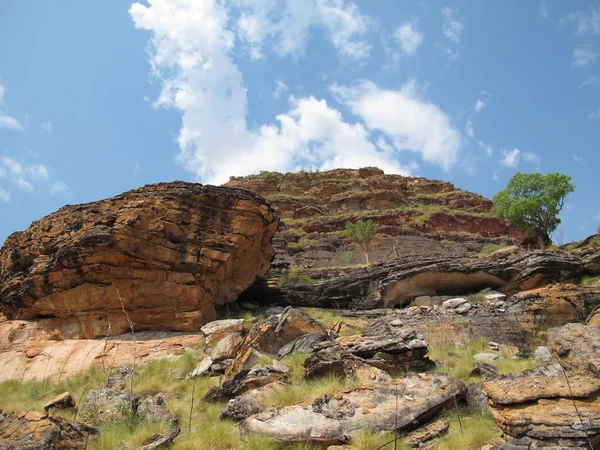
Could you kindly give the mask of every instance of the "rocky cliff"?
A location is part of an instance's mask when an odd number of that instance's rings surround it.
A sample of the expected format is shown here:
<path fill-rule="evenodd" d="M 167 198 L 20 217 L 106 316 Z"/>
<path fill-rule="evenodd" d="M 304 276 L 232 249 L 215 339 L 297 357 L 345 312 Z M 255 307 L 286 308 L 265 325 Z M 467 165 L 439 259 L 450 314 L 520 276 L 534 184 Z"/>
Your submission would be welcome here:
<path fill-rule="evenodd" d="M 9 319 L 37 320 L 39 326 L 59 339 L 116 335 L 129 330 L 127 314 L 135 330 L 163 330 L 194 331 L 215 318 L 215 307 L 233 301 L 259 277 L 267 274 L 273 254 L 271 240 L 279 224 L 272 209 L 258 196 L 240 189 L 217 187 L 181 182 L 173 182 L 145 186 L 108 199 L 81 205 L 67 206 L 35 222 L 26 231 L 11 234 L 0 250 L 0 302 L 2 314 Z"/>
<path fill-rule="evenodd" d="M 458 189 L 450 183 L 422 178 L 388 175 L 376 168 L 364 168 L 357 170 L 339 169 L 321 172 L 278 173 L 267 172 L 247 177 L 232 177 L 226 186 L 241 187 L 261 195 L 268 200 L 282 220 L 282 225 L 274 240 L 276 255 L 274 267 L 297 265 L 316 267 L 348 265 L 363 262 L 364 256 L 357 245 L 344 238 L 341 232 L 347 222 L 371 219 L 379 225 L 379 232 L 373 241 L 371 261 L 382 261 L 394 256 L 428 253 L 450 255 L 481 250 L 486 244 L 503 242 L 511 243 L 522 237 L 518 231 L 489 213 L 493 202 L 478 195 Z"/>

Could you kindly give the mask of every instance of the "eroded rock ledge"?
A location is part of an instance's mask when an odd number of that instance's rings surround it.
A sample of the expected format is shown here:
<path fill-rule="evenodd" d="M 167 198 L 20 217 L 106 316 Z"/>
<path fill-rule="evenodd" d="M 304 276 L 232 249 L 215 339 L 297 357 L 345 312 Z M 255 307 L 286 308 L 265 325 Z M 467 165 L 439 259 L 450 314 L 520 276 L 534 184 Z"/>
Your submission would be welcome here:
<path fill-rule="evenodd" d="M 96 337 L 105 335 L 110 324 L 111 334 L 117 335 L 129 330 L 120 298 L 136 330 L 159 330 L 194 331 L 215 318 L 215 306 L 237 300 L 238 295 L 269 270 L 272 253 L 271 240 L 279 223 L 272 210 L 261 197 L 241 189 L 218 187 L 182 182 L 149 185 L 105 200 L 63 208 L 33 223 L 26 231 L 14 233 L 8 238 L 0 251 L 0 309 L 8 319 L 39 320 L 40 326 L 62 338 Z"/>
<path fill-rule="evenodd" d="M 418 296 L 463 294 L 489 287 L 501 290 L 509 295 L 520 291 L 534 289 L 551 283 L 578 281 L 583 274 L 597 274 L 600 248 L 579 252 L 573 252 L 537 250 L 529 251 L 512 246 L 485 257 L 461 256 L 450 258 L 443 256 L 408 256 L 384 263 L 375 264 L 369 267 L 298 271 L 313 278 L 314 284 L 277 285 L 271 277 L 258 282 L 247 294 L 255 299 L 266 299 L 292 305 L 362 309 L 405 306 Z M 274 279 L 277 274 L 270 274 Z"/>

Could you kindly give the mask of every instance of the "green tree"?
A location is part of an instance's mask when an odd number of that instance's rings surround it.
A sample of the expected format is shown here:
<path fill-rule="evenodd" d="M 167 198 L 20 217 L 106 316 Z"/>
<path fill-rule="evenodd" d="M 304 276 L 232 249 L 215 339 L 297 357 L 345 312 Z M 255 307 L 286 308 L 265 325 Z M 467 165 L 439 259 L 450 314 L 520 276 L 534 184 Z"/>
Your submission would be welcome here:
<path fill-rule="evenodd" d="M 542 236 L 546 243 L 550 243 L 550 233 L 554 231 L 562 221 L 558 216 L 564 204 L 565 199 L 568 194 L 574 191 L 575 187 L 570 181 L 571 177 L 557 173 L 549 173 L 544 175 L 537 173 L 522 173 L 518 172 L 512 177 L 504 190 L 497 193 L 493 198 L 494 204 L 492 212 L 501 218 L 509 220 L 511 224 L 523 231 L 534 232 Z"/>
<path fill-rule="evenodd" d="M 368 254 L 370 250 L 370 244 L 372 239 L 377 232 L 379 226 L 370 219 L 367 221 L 359 220 L 354 224 L 348 221 L 345 226 L 344 235 L 353 242 L 357 243 L 361 246 L 365 253 L 367 265 L 369 265 L 369 258 Z"/>

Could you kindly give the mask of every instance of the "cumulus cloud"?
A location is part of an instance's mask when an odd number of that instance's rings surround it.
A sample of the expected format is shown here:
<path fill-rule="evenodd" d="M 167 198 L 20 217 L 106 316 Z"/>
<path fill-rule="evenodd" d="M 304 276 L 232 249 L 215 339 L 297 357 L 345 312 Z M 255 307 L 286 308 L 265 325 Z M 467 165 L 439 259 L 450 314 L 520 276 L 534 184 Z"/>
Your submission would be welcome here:
<path fill-rule="evenodd" d="M 59 180 L 52 180 L 49 168 L 42 164 L 29 162 L 23 158 L 15 158 L 5 154 L 0 159 L 0 178 L 4 179 L 21 191 L 25 193 L 31 193 L 37 190 L 44 191 L 48 191 L 53 194 L 66 191 L 68 187 L 65 183 Z M 55 188 L 61 184 L 63 188 L 59 190 Z M 10 200 L 10 192 L 8 197 Z"/>
<path fill-rule="evenodd" d="M 166 0 L 151 0 L 149 7 L 135 2 L 129 10 L 136 28 L 151 30 L 150 61 L 153 71 L 162 80 L 162 90 L 154 105 L 178 109 L 182 115 L 182 125 L 177 139 L 180 149 L 177 162 L 204 182 L 214 184 L 226 182 L 229 176 L 245 175 L 263 170 L 289 171 L 307 165 L 324 169 L 339 167 L 355 167 L 377 165 L 387 172 L 408 174 L 416 165 L 399 163 L 399 152 L 406 149 L 420 152 L 425 160 L 438 163 L 447 169 L 455 162 L 461 138 L 459 133 L 451 128 L 448 117 L 437 107 L 420 99 L 407 86 L 400 91 L 383 91 L 369 83 L 350 88 L 335 87 L 343 99 L 365 113 L 367 128 L 361 122 L 353 123 L 346 121 L 340 112 L 326 101 L 313 96 L 298 98 L 290 95 L 287 110 L 275 117 L 276 122 L 250 127 L 246 120 L 248 105 L 243 77 L 232 56 L 236 35 L 228 28 L 230 11 L 216 1 L 180 0 L 176 3 Z M 358 56 L 362 48 L 353 37 L 366 27 L 363 19 L 357 19 L 357 8 L 340 0 L 320 0 L 310 3 L 306 8 L 323 9 L 331 13 L 326 22 L 333 45 L 341 55 Z M 376 145 L 368 128 L 380 130 L 387 134 L 392 143 L 385 146 Z M 361 101 L 369 101 L 369 97 L 383 109 L 379 111 L 362 111 Z M 260 2 L 253 0 L 238 0 L 247 8 Z M 289 2 L 290 7 L 301 3 Z M 265 0 L 262 4 L 274 4 Z"/>
<path fill-rule="evenodd" d="M 504 166 L 513 168 L 517 167 L 522 157 L 524 161 L 531 163 L 541 163 L 541 160 L 539 156 L 532 152 L 521 152 L 517 147 L 512 150 L 502 150 L 503 157 L 500 162 Z"/>
<path fill-rule="evenodd" d="M 585 67 L 592 64 L 596 61 L 598 55 L 593 49 L 592 47 L 588 46 L 578 45 L 575 49 L 573 53 L 573 66 L 580 67 Z"/>
<path fill-rule="evenodd" d="M 466 132 L 469 137 L 474 138 L 474 128 L 471 119 L 467 119 L 465 130 Z"/>
<path fill-rule="evenodd" d="M 438 164 L 446 171 L 457 162 L 459 150 L 462 140 L 461 134 L 451 126 L 450 119 L 439 107 L 420 98 L 416 91 L 414 83 L 410 82 L 406 84 L 399 90 L 387 90 L 378 88 L 374 83 L 367 81 L 362 81 L 350 87 L 333 86 L 332 90 L 338 96 L 340 100 L 351 108 L 352 112 L 363 120 L 369 129 L 378 130 L 389 136 L 396 148 L 400 150 L 409 150 L 419 152 L 424 161 Z"/>
<path fill-rule="evenodd" d="M 475 106 L 475 110 L 477 113 L 481 111 L 486 105 L 485 101 L 478 99 L 476 102 Z"/>
<path fill-rule="evenodd" d="M 540 163 L 541 161 L 540 157 L 534 153 L 532 152 L 526 152 L 522 154 L 524 160 L 531 163 Z"/>
<path fill-rule="evenodd" d="M 460 43 L 462 31 L 464 30 L 464 23 L 457 18 L 456 19 L 457 10 L 446 6 L 447 7 L 442 8 L 442 13 L 444 17 L 444 22 L 442 27 L 442 31 L 445 37 L 452 42 L 456 44 Z"/>
<path fill-rule="evenodd" d="M 371 25 L 371 19 L 361 13 L 357 5 L 343 0 L 308 0 L 304 1 L 290 0 L 233 0 L 232 4 L 241 10 L 236 26 L 238 37 L 245 45 L 252 59 L 264 59 L 264 48 L 269 46 L 281 56 L 291 55 L 298 56 L 304 54 L 309 37 L 310 28 L 315 25 L 324 29 L 328 37 L 340 56 L 357 59 L 368 56 L 371 46 L 364 37 Z M 214 0 L 208 0 L 195 5 L 195 9 L 209 10 L 214 8 Z M 178 6 L 189 9 L 194 0 L 183 0 Z M 159 3 L 166 3 L 153 0 L 151 4 L 153 8 Z"/>
<path fill-rule="evenodd" d="M 46 136 L 52 133 L 52 125 L 51 121 L 46 121 L 41 124 L 41 132 L 42 136 Z"/>
<path fill-rule="evenodd" d="M 520 158 L 521 153 L 519 149 L 516 148 L 512 150 L 502 150 L 503 157 L 500 162 L 505 166 L 514 168 L 519 164 Z"/>
<path fill-rule="evenodd" d="M 403 53 L 407 55 L 414 55 L 423 41 L 423 35 L 417 30 L 415 25 L 409 22 L 406 22 L 397 28 L 394 34 L 394 38 L 399 45 Z"/>
<path fill-rule="evenodd" d="M 571 23 L 575 25 L 575 33 L 580 35 L 588 33 L 596 34 L 600 34 L 600 6 L 590 6 L 589 11 L 576 11 L 569 14 L 560 20 L 561 24 Z"/>
<path fill-rule="evenodd" d="M 10 116 L 5 112 L 6 106 L 4 102 L 4 87 L 0 83 L 0 128 L 5 128 L 14 130 L 19 131 L 23 131 L 23 127 L 18 120 Z"/>
<path fill-rule="evenodd" d="M 273 93 L 273 98 L 278 99 L 281 95 L 283 93 L 288 90 L 288 86 L 282 81 L 276 78 L 275 83 L 275 89 Z"/>
<path fill-rule="evenodd" d="M 0 188 L 0 201 L 7 202 L 7 203 L 11 201 L 11 197 L 10 192 L 9 192 L 1 187 Z"/>

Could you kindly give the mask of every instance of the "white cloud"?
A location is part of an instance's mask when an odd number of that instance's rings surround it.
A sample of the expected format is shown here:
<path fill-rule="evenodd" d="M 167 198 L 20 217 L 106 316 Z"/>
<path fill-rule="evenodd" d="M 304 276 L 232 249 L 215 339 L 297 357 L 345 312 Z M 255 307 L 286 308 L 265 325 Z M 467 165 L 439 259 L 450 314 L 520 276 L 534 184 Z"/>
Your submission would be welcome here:
<path fill-rule="evenodd" d="M 416 29 L 415 25 L 409 22 L 405 22 L 399 27 L 397 29 L 394 34 L 394 37 L 404 53 L 407 55 L 414 55 L 423 41 L 423 35 Z"/>
<path fill-rule="evenodd" d="M 532 152 L 526 152 L 522 154 L 524 160 L 528 162 L 535 163 L 540 163 L 541 161 L 540 157 L 534 153 Z"/>
<path fill-rule="evenodd" d="M 442 31 L 445 37 L 451 41 L 456 44 L 460 43 L 462 31 L 464 30 L 464 24 L 458 19 L 456 17 L 457 10 L 449 7 L 442 8 L 442 13 L 444 16 L 444 22 L 442 27 Z"/>
<path fill-rule="evenodd" d="M 492 178 L 494 181 L 498 181 L 499 179 L 498 171 L 494 171 L 492 177 Z"/>
<path fill-rule="evenodd" d="M 232 32 L 226 28 L 230 21 L 227 8 L 213 0 L 202 1 L 180 0 L 177 4 L 164 0 L 153 0 L 148 7 L 135 2 L 129 10 L 137 28 L 152 31 L 150 59 L 153 70 L 162 80 L 162 90 L 154 105 L 175 108 L 182 112 L 182 125 L 178 138 L 180 149 L 177 162 L 206 183 L 219 184 L 227 181 L 229 176 L 245 175 L 263 170 L 287 171 L 296 169 L 304 164 L 322 168 L 376 165 L 389 172 L 408 173 L 408 169 L 397 162 L 397 150 L 382 151 L 371 142 L 369 133 L 361 123 L 352 124 L 345 121 L 340 112 L 321 100 L 311 97 L 289 98 L 289 110 L 276 116 L 277 124 L 267 124 L 254 128 L 249 128 L 246 119 L 248 105 L 244 80 L 231 55 L 235 40 Z M 334 16 L 327 19 L 334 45 L 340 54 L 348 56 L 356 55 L 361 45 L 345 45 L 361 29 L 360 20 L 356 21 L 357 8 L 338 0 L 322 1 L 308 4 L 290 1 L 288 7 L 325 8 Z M 245 0 L 244 5 L 259 4 L 254 0 Z"/>
<path fill-rule="evenodd" d="M 11 201 L 11 197 L 10 192 L 7 191 L 1 187 L 0 188 L 0 200 L 8 203 L 9 202 Z"/>
<path fill-rule="evenodd" d="M 0 83 L 0 128 L 6 128 L 18 131 L 23 131 L 23 127 L 18 120 L 8 115 L 4 110 L 6 107 L 4 101 L 4 88 Z"/>
<path fill-rule="evenodd" d="M 599 209 L 595 217 L 595 220 L 600 222 L 600 211 Z"/>
<path fill-rule="evenodd" d="M 590 6 L 589 11 L 575 11 L 560 20 L 561 25 L 571 22 L 575 24 L 575 33 L 581 35 L 589 32 L 593 34 L 600 34 L 600 7 Z"/>
<path fill-rule="evenodd" d="M 55 195 L 63 193 L 67 193 L 68 194 L 72 192 L 71 188 L 65 183 L 61 180 L 57 180 L 50 183 L 49 189 L 51 194 Z"/>
<path fill-rule="evenodd" d="M 594 88 L 598 90 L 599 93 L 600 91 L 600 77 L 594 76 L 592 76 L 585 81 L 580 84 L 578 88 L 581 89 L 588 87 Z"/>
<path fill-rule="evenodd" d="M 38 189 L 42 191 L 47 189 L 52 193 L 56 193 L 53 185 L 57 183 L 67 186 L 64 182 L 57 180 L 52 180 L 50 174 L 48 167 L 42 164 L 28 162 L 22 158 L 18 160 L 8 155 L 5 155 L 0 158 L 0 177 L 3 177 L 14 185 L 21 191 L 27 193 L 31 193 Z"/>
<path fill-rule="evenodd" d="M 477 113 L 481 111 L 486 105 L 485 101 L 478 99 L 476 102 L 475 106 L 475 110 Z"/>
<path fill-rule="evenodd" d="M 584 160 L 584 158 L 575 154 L 572 154 L 572 156 L 573 160 L 577 163 L 582 163 Z"/>
<path fill-rule="evenodd" d="M 600 120 L 600 108 L 595 112 L 590 113 L 589 118 L 591 120 Z"/>
<path fill-rule="evenodd" d="M 275 89 L 273 93 L 273 98 L 278 99 L 282 93 L 288 90 L 288 86 L 282 81 L 280 79 L 276 79 L 275 82 Z"/>
<path fill-rule="evenodd" d="M 438 164 L 446 171 L 457 162 L 459 150 L 462 142 L 461 134 L 452 128 L 449 118 L 435 105 L 419 98 L 416 91 L 414 83 L 410 82 L 397 91 L 379 89 L 373 82 L 363 81 L 349 87 L 334 86 L 332 89 L 342 102 L 350 106 L 352 112 L 361 118 L 369 129 L 383 131 L 393 142 L 394 147 L 400 150 L 409 150 L 419 152 L 425 161 Z"/>
<path fill-rule="evenodd" d="M 514 168 L 518 166 L 521 158 L 527 162 L 532 163 L 540 163 L 541 161 L 538 155 L 532 152 L 522 152 L 517 148 L 511 150 L 502 150 L 503 158 L 499 161 L 505 166 Z"/>
<path fill-rule="evenodd" d="M 41 124 L 41 133 L 43 137 L 52 133 L 52 125 L 51 121 L 46 121 Z"/>
<path fill-rule="evenodd" d="M 242 12 L 236 22 L 237 35 L 247 48 L 252 59 L 264 59 L 264 46 L 269 42 L 275 52 L 282 56 L 288 55 L 297 56 L 304 54 L 309 37 L 310 28 L 314 25 L 324 28 L 328 37 L 340 56 L 358 59 L 368 56 L 371 46 L 364 38 L 371 25 L 371 18 L 362 14 L 356 5 L 342 0 L 232 0 L 232 4 L 240 8 Z M 214 0 L 205 0 L 201 2 L 195 2 L 194 10 L 215 10 Z M 183 0 L 177 5 L 183 9 L 192 7 L 193 0 Z M 151 4 L 151 8 L 161 9 L 160 3 L 167 3 L 163 0 L 154 0 Z M 131 11 L 132 15 L 137 14 L 141 9 L 132 7 Z"/>
<path fill-rule="evenodd" d="M 589 65 L 595 63 L 598 55 L 595 52 L 592 47 L 586 46 L 578 45 L 575 49 L 573 53 L 573 66 L 580 67 L 584 67 Z"/>
<path fill-rule="evenodd" d="M 540 15 L 544 18 L 548 18 L 549 16 L 549 6 L 547 0 L 542 0 L 541 4 L 540 5 Z"/>
<path fill-rule="evenodd" d="M 133 169 L 133 173 L 134 175 L 138 175 L 139 173 L 141 168 L 139 162 L 135 162 Z"/>
<path fill-rule="evenodd" d="M 467 119 L 465 130 L 466 132 L 469 137 L 474 138 L 474 128 L 471 119 Z"/>
<path fill-rule="evenodd" d="M 512 150 L 502 150 L 503 158 L 500 162 L 505 166 L 514 168 L 518 165 L 520 158 L 521 151 L 516 148 Z"/>

